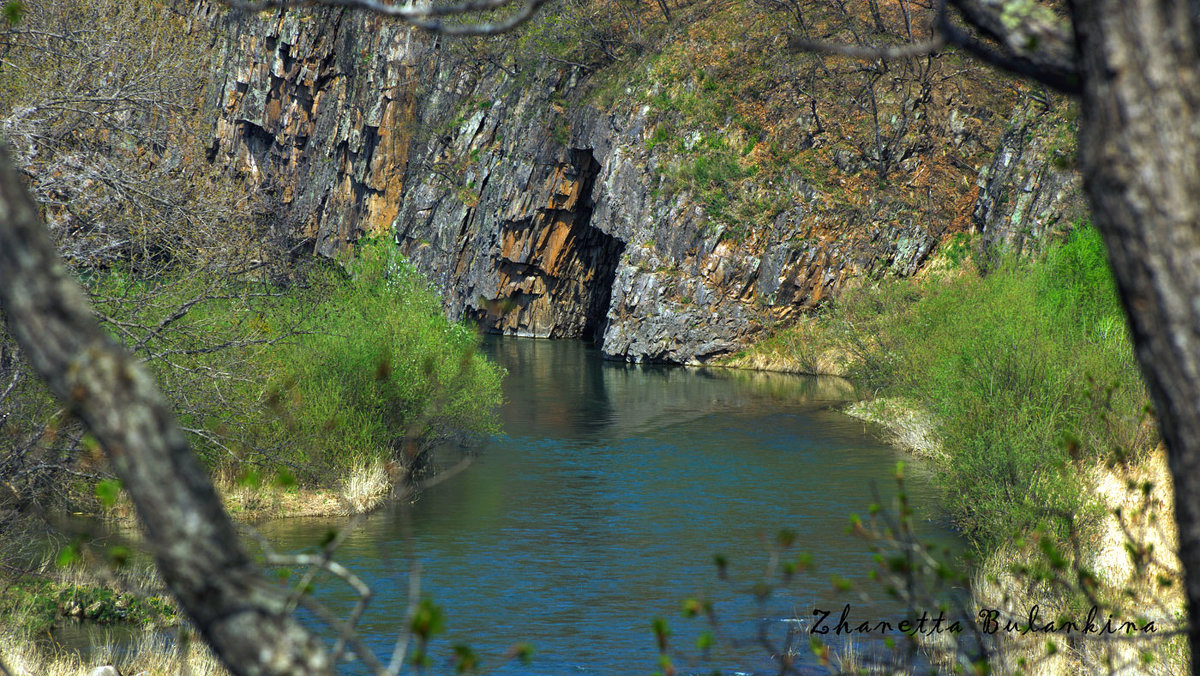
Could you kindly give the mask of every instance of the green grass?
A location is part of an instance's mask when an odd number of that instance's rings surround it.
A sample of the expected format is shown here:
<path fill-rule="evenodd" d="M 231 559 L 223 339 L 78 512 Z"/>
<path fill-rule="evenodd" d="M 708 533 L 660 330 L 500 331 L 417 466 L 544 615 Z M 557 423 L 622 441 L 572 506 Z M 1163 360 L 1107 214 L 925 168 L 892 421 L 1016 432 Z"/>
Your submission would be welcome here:
<path fill-rule="evenodd" d="M 203 273 L 148 281 L 113 272 L 91 281 L 91 289 L 103 312 L 121 322 L 135 319 L 144 326 L 155 327 L 186 299 L 209 296 L 152 338 L 140 354 L 170 355 L 148 361 L 166 392 L 176 403 L 182 425 L 193 430 L 192 444 L 211 467 L 270 474 L 281 471 L 310 485 L 333 485 L 352 468 L 375 460 L 409 466 L 421 451 L 442 440 L 488 435 L 497 430 L 496 408 L 500 401 L 501 372 L 476 351 L 477 335 L 470 327 L 447 320 L 427 281 L 385 243 L 360 243 L 345 268 L 317 262 L 302 282 L 286 286 L 223 280 Z M 113 330 L 128 346 L 144 338 L 146 330 Z"/>
<path fill-rule="evenodd" d="M 1102 241 L 1093 229 L 1083 225 L 1063 244 L 1035 262 L 1006 261 L 984 277 L 967 271 L 929 280 L 891 280 L 844 296 L 826 317 L 827 326 L 857 358 L 856 379 L 871 390 L 917 403 L 934 414 L 948 459 L 939 469 L 947 510 L 970 539 L 984 550 L 1040 530 L 1065 536 L 1071 528 L 1096 522 L 1098 508 L 1083 491 L 1079 473 L 1118 448 L 1124 453 L 1143 452 L 1153 446 L 1154 437 L 1143 424 L 1149 404 L 1134 358 Z"/>
<path fill-rule="evenodd" d="M 104 586 L 64 584 L 32 576 L 25 576 L 17 579 L 4 581 L 4 593 L 0 595 L 0 622 L 11 631 L 25 632 L 31 635 L 44 633 L 62 618 L 72 617 L 102 624 L 126 623 L 144 626 L 176 624 L 178 620 L 174 607 L 167 599 L 155 596 L 144 596 L 115 590 Z"/>

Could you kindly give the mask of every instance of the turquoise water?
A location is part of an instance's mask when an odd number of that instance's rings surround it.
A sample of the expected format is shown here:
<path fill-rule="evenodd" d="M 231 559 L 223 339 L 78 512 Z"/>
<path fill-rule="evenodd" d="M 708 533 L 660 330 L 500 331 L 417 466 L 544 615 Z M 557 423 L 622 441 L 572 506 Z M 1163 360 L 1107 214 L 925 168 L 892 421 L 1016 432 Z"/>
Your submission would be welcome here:
<path fill-rule="evenodd" d="M 487 666 L 507 674 L 650 674 L 659 667 L 653 618 L 668 620 L 673 660 L 681 673 L 777 672 L 760 632 L 780 651 L 789 627 L 800 630 L 797 660 L 815 666 L 806 630 L 816 608 L 838 611 L 851 602 L 855 619 L 904 619 L 906 611 L 887 602 L 834 591 L 831 575 L 863 581 L 874 563 L 863 540 L 847 532 L 849 513 L 865 513 L 876 489 L 887 503 L 895 490 L 892 471 L 903 455 L 873 439 L 862 423 L 835 410 L 848 391 L 841 381 L 736 371 L 634 366 L 603 361 L 597 351 L 579 343 L 491 337 L 484 349 L 508 370 L 502 435 L 486 445 L 466 470 L 424 491 L 414 504 L 398 504 L 355 522 L 336 558 L 370 584 L 376 596 L 358 628 L 367 644 L 386 663 L 409 601 L 410 571 L 418 561 L 420 590 L 445 611 L 445 631 L 431 644 L 429 673 L 451 673 L 452 644 L 469 644 Z M 795 532 L 797 543 L 785 555 L 808 552 L 813 567 L 760 599 L 753 592 L 771 558 L 769 545 L 784 528 Z M 259 526 L 279 549 L 313 548 L 330 528 L 347 528 L 346 519 L 292 519 Z M 722 641 L 705 655 L 694 647 L 707 622 L 681 616 L 681 602 L 690 597 L 712 601 Z M 332 579 L 318 584 L 315 597 L 343 616 L 356 596 Z M 908 488 L 919 506 L 932 504 L 929 477 L 918 463 L 908 462 Z M 506 649 L 519 642 L 529 642 L 537 650 L 532 663 L 502 662 Z M 956 539 L 944 526 L 921 518 L 922 535 L 953 546 Z M 728 560 L 727 579 L 720 579 L 713 559 L 718 553 Z M 855 637 L 867 650 L 883 636 Z M 439 461 L 451 465 L 458 457 L 447 451 Z"/>

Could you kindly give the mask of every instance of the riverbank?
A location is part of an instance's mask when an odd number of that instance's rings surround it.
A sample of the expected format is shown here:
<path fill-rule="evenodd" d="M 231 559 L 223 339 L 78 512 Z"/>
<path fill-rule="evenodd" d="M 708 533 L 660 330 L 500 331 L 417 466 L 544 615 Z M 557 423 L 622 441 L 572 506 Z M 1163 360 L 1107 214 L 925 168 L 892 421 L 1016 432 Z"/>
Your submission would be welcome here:
<path fill-rule="evenodd" d="M 0 633 L 0 653 L 3 657 L 5 666 L 13 676 L 90 676 L 100 667 L 107 665 L 117 668 L 119 674 L 135 676 L 155 676 L 169 674 L 188 674 L 192 676 L 227 676 L 229 672 L 225 669 L 201 640 L 192 640 L 185 643 L 169 642 L 150 633 L 142 634 L 127 650 L 118 655 L 100 650 L 85 661 L 77 652 L 57 646 L 40 647 L 27 636 Z"/>
<path fill-rule="evenodd" d="M 805 373 L 836 373 L 849 377 L 873 397 L 848 407 L 847 413 L 876 425 L 881 438 L 933 462 L 942 490 L 941 507 L 971 543 L 979 563 L 973 590 L 978 608 L 1004 608 L 1020 619 L 1035 605 L 1046 615 L 1067 614 L 1095 604 L 1108 618 L 1154 617 L 1160 630 L 1173 629 L 1183 605 L 1172 515 L 1173 494 L 1145 389 L 1134 361 L 1125 323 L 1099 236 L 1084 223 L 1061 244 L 1030 260 L 1002 259 L 985 251 L 971 256 L 970 243 L 960 239 L 919 279 L 885 281 L 850 291 L 822 313 L 783 330 L 723 363 L 730 366 L 772 366 Z M 1181 639 L 1144 644 L 1061 640 L 1049 655 L 1044 635 L 1002 635 L 1000 671 L 1015 669 L 1019 658 L 1032 673 L 1063 673 L 1128 663 L 1156 673 L 1176 673 L 1187 661 Z"/>
<path fill-rule="evenodd" d="M 21 577 L 3 581 L 0 601 L 0 661 L 11 676 L 89 676 L 98 665 L 114 665 L 125 675 L 190 673 L 194 676 L 222 676 L 226 673 L 200 640 L 179 641 L 174 638 L 183 620 L 173 599 L 167 594 L 155 571 L 145 562 L 111 569 L 87 565 L 81 561 L 67 564 L 61 555 L 58 561 L 45 561 L 39 568 Z M 84 659 L 69 643 L 65 646 L 58 632 L 73 625 L 76 629 L 87 626 L 99 636 L 107 636 Z M 115 637 L 132 636 L 128 649 L 114 652 Z"/>
<path fill-rule="evenodd" d="M 479 439 L 497 430 L 501 372 L 477 352 L 478 338 L 468 327 L 448 321 L 427 282 L 385 245 L 366 243 L 340 267 L 318 261 L 292 269 L 294 281 L 229 280 L 202 270 L 142 278 L 117 272 L 87 277 L 88 290 L 114 334 L 138 350 L 175 406 L 193 449 L 208 466 L 226 509 L 236 521 L 251 523 L 284 517 L 350 515 L 370 512 L 408 484 L 414 467 L 426 471 L 425 449 L 441 441 Z M 77 673 L 84 667 L 57 646 L 35 640 L 50 624 L 74 622 L 135 628 L 145 625 L 138 594 L 100 580 L 59 583 L 60 566 L 22 575 L 27 546 L 2 547 L 0 589 L 26 606 L 5 609 L 2 638 L 9 645 L 29 645 L 14 657 L 33 674 Z M 20 422 L 50 420 L 15 457 L 35 459 L 58 440 L 73 442 L 80 465 L 63 474 L 12 473 L 25 481 L 5 483 L 6 495 L 23 504 L 37 503 L 53 514 L 90 515 L 122 525 L 136 524 L 134 510 L 119 482 L 109 476 L 101 447 L 72 421 L 57 418 L 57 406 L 39 383 L 28 381 L 4 403 L 18 406 Z M 58 559 L 84 561 L 102 571 L 117 572 L 130 552 L 78 535 L 58 544 Z M 166 673 L 174 651 L 145 642 L 148 662 L 131 662 L 121 673 Z M 0 502 L 0 533 L 21 522 L 42 542 L 46 525 L 18 508 L 9 510 Z M 63 593 L 83 600 L 72 606 L 61 604 Z M 191 673 L 212 673 L 198 662 Z M 166 602 L 151 595 L 147 603 Z M 3 532 L 8 545 L 14 533 Z"/>
<path fill-rule="evenodd" d="M 51 562 L 43 565 L 41 571 L 1 581 L 0 615 L 4 620 L 0 633 L 0 652 L 6 668 L 16 676 L 84 676 L 100 665 L 114 665 L 121 674 L 163 674 L 188 673 L 197 676 L 223 676 L 228 673 L 200 640 L 180 642 L 157 631 L 177 627 L 182 622 L 173 599 L 163 588 L 154 570 L 97 569 L 105 573 L 97 578 L 93 568 L 80 568 L 71 564 L 60 566 Z M 214 484 L 228 513 L 237 521 L 250 523 L 279 518 L 345 516 L 368 513 L 384 504 L 404 480 L 377 461 L 356 466 L 332 488 L 295 486 L 223 472 L 214 475 Z M 100 641 L 100 649 L 81 659 L 80 653 L 53 640 L 51 630 L 66 624 L 87 625 L 100 634 L 133 632 L 134 638 L 128 649 L 113 654 L 110 640 Z M 137 538 L 136 514 L 128 500 L 121 499 L 94 516 L 129 530 Z"/>
<path fill-rule="evenodd" d="M 427 281 L 383 242 L 363 242 L 339 266 L 319 259 L 295 263 L 288 270 L 291 280 L 228 279 L 219 271 L 179 269 L 148 278 L 113 270 L 85 278 L 87 289 L 110 331 L 146 362 L 175 408 L 192 448 L 217 478 L 228 509 L 243 521 L 285 516 L 351 514 L 372 510 L 415 470 L 423 471 L 426 449 L 448 440 L 468 443 L 496 432 L 502 372 L 478 353 L 478 336 L 467 326 L 447 320 Z M 17 411 L 13 433 L 26 435 L 28 448 L 13 450 L 15 457 L 32 458 L 52 450 L 79 458 L 77 465 L 65 469 L 47 462 L 12 474 L 23 479 L 6 487 L 12 495 L 67 511 L 128 518 L 119 482 L 109 476 L 102 448 L 73 421 L 59 419 L 57 405 L 39 382 L 21 381 L 4 403 Z M 72 446 L 60 452 L 53 444 L 65 439 Z"/>

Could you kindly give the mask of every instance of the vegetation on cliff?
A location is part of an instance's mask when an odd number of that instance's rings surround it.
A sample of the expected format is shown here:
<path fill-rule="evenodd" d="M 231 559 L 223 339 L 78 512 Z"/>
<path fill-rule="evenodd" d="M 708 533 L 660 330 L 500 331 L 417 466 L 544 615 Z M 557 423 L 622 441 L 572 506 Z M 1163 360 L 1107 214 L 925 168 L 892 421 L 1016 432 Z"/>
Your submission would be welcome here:
<path fill-rule="evenodd" d="M 857 3 L 778 3 L 745 1 L 672 6 L 669 20 L 649 3 L 555 3 L 512 34 L 477 40 L 435 40 L 380 17 L 320 9 L 259 14 L 222 39 L 227 56 L 217 73 L 218 120 L 212 144 L 218 162 L 244 168 L 264 188 L 277 180 L 290 187 L 278 193 L 321 252 L 334 252 L 361 233 L 394 233 L 402 249 L 438 286 L 452 315 L 482 317 L 489 328 L 512 333 L 560 336 L 596 335 L 606 354 L 631 361 L 707 362 L 780 319 L 792 318 L 834 296 L 854 278 L 883 272 L 915 274 L 945 234 L 975 228 L 980 171 L 991 162 L 1014 106 L 1051 116 L 1063 103 L 952 51 L 894 62 L 807 54 L 788 46 L 805 37 L 888 43 L 925 37 L 922 11 L 905 3 L 881 2 L 878 22 Z M 1035 232 L 1062 219 L 1060 211 L 1038 208 L 1022 227 Z"/>
<path fill-rule="evenodd" d="M 920 219 L 935 237 L 967 227 L 976 197 L 975 177 L 999 138 L 1001 119 L 1030 88 L 954 52 L 905 59 L 866 61 L 839 56 L 806 53 L 790 45 L 803 37 L 864 44 L 926 38 L 918 9 L 903 2 L 878 3 L 877 15 L 846 3 L 794 3 L 763 0 L 720 4 L 691 3 L 673 9 L 670 23 L 647 4 L 569 2 L 542 14 L 512 37 L 495 38 L 471 52 L 507 62 L 520 78 L 550 61 L 579 69 L 581 86 L 563 92 L 560 104 L 622 111 L 629 106 L 646 109 L 646 144 L 652 152 L 647 170 L 659 174 L 658 189 L 669 202 L 680 192 L 705 213 L 711 232 L 760 250 L 779 216 L 800 205 L 813 239 L 897 220 Z"/>

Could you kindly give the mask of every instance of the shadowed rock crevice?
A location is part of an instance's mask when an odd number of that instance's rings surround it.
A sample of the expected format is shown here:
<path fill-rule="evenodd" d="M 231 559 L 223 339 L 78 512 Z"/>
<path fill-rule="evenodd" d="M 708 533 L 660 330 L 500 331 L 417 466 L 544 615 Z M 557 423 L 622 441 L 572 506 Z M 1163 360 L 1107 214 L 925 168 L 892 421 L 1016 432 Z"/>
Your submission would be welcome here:
<path fill-rule="evenodd" d="M 487 331 L 521 336 L 598 339 L 603 336 L 616 269 L 625 245 L 619 240 L 593 227 L 590 222 L 593 209 L 592 190 L 600 168 L 590 149 L 571 149 L 570 163 L 555 168 L 548 180 L 550 189 L 548 202 L 529 216 L 501 221 L 499 225 L 499 250 L 495 258 L 496 286 L 494 293 L 480 298 L 474 309 L 469 312 Z"/>

